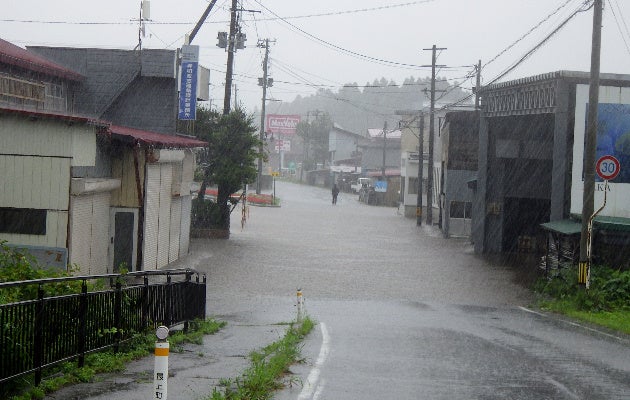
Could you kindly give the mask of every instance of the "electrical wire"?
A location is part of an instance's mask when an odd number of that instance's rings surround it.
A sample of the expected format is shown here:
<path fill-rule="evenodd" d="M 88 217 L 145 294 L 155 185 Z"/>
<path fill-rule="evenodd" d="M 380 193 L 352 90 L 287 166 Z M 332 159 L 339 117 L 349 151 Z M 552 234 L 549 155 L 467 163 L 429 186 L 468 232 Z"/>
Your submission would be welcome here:
<path fill-rule="evenodd" d="M 507 47 L 501 51 L 495 56 L 483 65 L 482 69 L 484 68 L 496 60 L 517 44 L 523 40 L 560 11 L 562 9 L 567 6 L 570 2 L 575 0 L 568 0 L 553 11 L 528 31 Z"/>
<path fill-rule="evenodd" d="M 593 6 L 592 5 L 587 8 L 582 8 L 592 1 L 590 0 L 585 0 L 579 8 L 572 13 L 565 19 L 550 33 L 518 60 L 487 84 L 490 85 L 496 82 L 505 76 L 512 71 L 519 65 L 523 62 L 538 50 L 549 40 L 563 28 L 569 21 L 575 17 L 578 13 L 586 11 Z"/>
<path fill-rule="evenodd" d="M 629 34 L 628 27 L 625 22 L 621 13 L 621 10 L 616 0 L 612 0 L 614 1 L 614 6 L 612 3 L 610 8 L 620 33 L 625 46 L 627 52 L 630 54 L 630 47 L 627 40 L 626 41 L 626 37 L 619 21 L 620 18 L 623 22 L 627 34 L 628 32 Z M 617 6 L 620 16 L 619 20 L 617 16 L 617 15 L 615 11 L 615 5 Z M 630 37 L 630 34 L 627 35 Z"/>
<path fill-rule="evenodd" d="M 289 26 L 294 30 L 299 32 L 304 36 L 326 47 L 340 52 L 347 55 L 367 61 L 373 62 L 380 65 L 385 65 L 411 69 L 415 69 L 422 70 L 427 68 L 420 65 L 410 64 L 392 61 L 369 56 L 353 51 L 344 48 L 327 41 L 309 33 L 286 20 L 265 6 L 258 0 L 254 0 L 259 6 L 263 8 L 269 13 L 277 18 Z"/>

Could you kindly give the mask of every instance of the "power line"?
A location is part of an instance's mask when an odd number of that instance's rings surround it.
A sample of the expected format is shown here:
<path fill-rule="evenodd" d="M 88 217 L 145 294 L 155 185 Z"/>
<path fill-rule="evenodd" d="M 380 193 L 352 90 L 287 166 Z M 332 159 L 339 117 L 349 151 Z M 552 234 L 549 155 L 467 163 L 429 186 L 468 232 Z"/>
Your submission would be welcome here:
<path fill-rule="evenodd" d="M 483 65 L 483 69 L 484 68 L 493 62 L 517 44 L 523 40 L 532 33 L 543 24 L 556 14 L 563 8 L 567 6 L 572 0 L 568 0 L 553 11 L 528 31 L 507 47 L 501 51 L 495 56 Z"/>
<path fill-rule="evenodd" d="M 307 37 L 330 48 L 351 56 L 368 61 L 378 63 L 376 64 L 401 67 L 413 69 L 423 69 L 425 68 L 419 65 L 396 62 L 392 61 L 369 56 L 343 48 L 309 33 L 289 22 L 285 19 L 281 17 L 271 10 L 263 5 L 259 0 L 254 0 L 257 4 L 276 17 L 283 22 Z"/>
<path fill-rule="evenodd" d="M 585 0 L 580 7 L 571 14 L 564 20 L 550 33 L 518 60 L 495 78 L 487 84 L 489 85 L 496 82 L 515 69 L 519 65 L 523 62 L 539 49 L 550 39 L 557 33 L 573 18 L 579 13 L 588 10 L 592 5 L 587 8 L 581 8 L 591 2 L 591 0 Z"/>
<path fill-rule="evenodd" d="M 627 40 L 626 41 L 626 36 L 623 31 L 618 18 L 615 12 L 615 6 L 611 4 L 610 8 L 618 28 L 627 51 L 630 55 L 630 47 Z M 616 6 L 617 6 L 621 21 L 622 21 L 625 28 L 626 33 L 630 38 L 630 33 L 628 30 L 628 26 L 627 26 L 620 9 L 618 4 L 615 0 L 614 2 Z"/>
<path fill-rule="evenodd" d="M 259 21 L 270 21 L 296 19 L 301 19 L 332 16 L 348 14 L 361 13 L 404 7 L 420 4 L 433 2 L 437 0 L 423 0 L 368 8 L 326 12 L 303 15 L 281 17 L 277 16 L 273 18 L 263 18 L 257 20 Z M 0 19 L 0 22 L 29 23 L 50 24 L 85 25 L 132 25 L 137 22 L 131 21 L 118 22 L 112 21 L 83 21 L 39 20 L 11 19 Z M 151 21 L 150 23 L 154 25 L 190 25 L 195 23 L 192 21 Z M 206 21 L 202 24 L 223 24 L 230 21 L 225 20 L 223 21 Z M 241 22 L 249 22 L 249 20 L 241 20 Z M 224 3 L 219 8 L 223 8 Z M 256 22 L 255 17 L 252 21 Z"/>

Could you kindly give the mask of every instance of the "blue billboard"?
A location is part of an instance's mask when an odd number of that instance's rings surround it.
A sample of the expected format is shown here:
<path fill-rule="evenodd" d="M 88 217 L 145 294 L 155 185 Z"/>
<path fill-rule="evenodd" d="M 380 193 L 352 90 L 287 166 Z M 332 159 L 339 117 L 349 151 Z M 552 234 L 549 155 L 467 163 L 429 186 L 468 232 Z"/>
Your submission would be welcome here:
<path fill-rule="evenodd" d="M 196 120 L 197 83 L 198 69 L 199 46 L 185 45 L 182 48 L 181 72 L 180 83 L 179 106 L 178 119 L 183 120 Z"/>
<path fill-rule="evenodd" d="M 618 159 L 621 167 L 619 175 L 610 182 L 619 183 L 630 183 L 630 104 L 606 103 L 600 103 L 598 107 L 598 122 L 596 152 L 595 160 L 606 155 L 611 155 Z M 601 178 L 597 175 L 596 179 L 601 182 Z"/>

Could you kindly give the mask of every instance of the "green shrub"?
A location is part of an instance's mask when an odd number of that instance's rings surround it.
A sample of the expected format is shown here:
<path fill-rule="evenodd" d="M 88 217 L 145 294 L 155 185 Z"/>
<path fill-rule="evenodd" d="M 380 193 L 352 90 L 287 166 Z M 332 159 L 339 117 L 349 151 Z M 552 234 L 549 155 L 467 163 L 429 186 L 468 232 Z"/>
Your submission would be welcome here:
<path fill-rule="evenodd" d="M 586 290 L 578 285 L 577 278 L 577 267 L 563 269 L 557 276 L 550 280 L 542 279 L 535 286 L 536 291 L 559 301 L 566 301 L 572 303 L 577 310 L 586 311 L 609 311 L 623 309 L 630 309 L 630 271 L 623 271 L 602 266 L 591 266 L 590 288 Z"/>
<path fill-rule="evenodd" d="M 23 249 L 15 248 L 8 246 L 5 241 L 0 241 L 0 282 L 10 282 L 62 277 L 69 276 L 68 272 L 55 269 L 43 268 L 29 252 Z M 37 285 L 24 285 L 19 287 L 8 288 L 0 290 L 0 304 L 4 304 L 14 302 L 35 299 L 37 298 Z M 47 285 L 46 290 L 48 295 L 59 295 L 80 292 L 80 282 L 65 282 Z"/>

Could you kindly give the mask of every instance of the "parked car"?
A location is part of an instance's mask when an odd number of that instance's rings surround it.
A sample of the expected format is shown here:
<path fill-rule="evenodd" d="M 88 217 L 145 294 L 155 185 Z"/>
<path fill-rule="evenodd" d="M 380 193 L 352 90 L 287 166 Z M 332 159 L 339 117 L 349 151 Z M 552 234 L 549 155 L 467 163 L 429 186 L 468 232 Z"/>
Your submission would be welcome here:
<path fill-rule="evenodd" d="M 372 186 L 371 179 L 369 178 L 358 178 L 358 179 L 355 183 L 351 184 L 351 188 L 353 192 L 354 193 L 358 193 L 360 192 L 362 188 L 368 188 Z"/>

